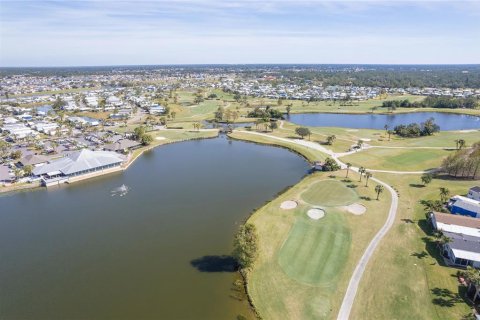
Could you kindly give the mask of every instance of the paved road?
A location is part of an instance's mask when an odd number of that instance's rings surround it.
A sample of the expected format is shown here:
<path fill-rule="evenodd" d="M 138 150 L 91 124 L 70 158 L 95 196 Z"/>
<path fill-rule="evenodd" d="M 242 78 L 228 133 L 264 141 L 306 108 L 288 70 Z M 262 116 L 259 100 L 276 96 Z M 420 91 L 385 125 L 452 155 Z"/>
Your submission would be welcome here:
<path fill-rule="evenodd" d="M 381 240 L 385 236 L 392 226 L 395 220 L 396 214 L 398 207 L 398 196 L 396 192 L 392 187 L 381 181 L 375 178 L 370 178 L 370 179 L 384 186 L 391 194 L 391 205 L 386 222 L 371 241 L 358 263 L 353 273 L 351 278 L 337 317 L 338 320 L 348 320 L 360 282 L 367 265 L 370 259 Z"/>
<path fill-rule="evenodd" d="M 384 182 L 376 178 L 372 177 L 370 179 L 384 186 L 386 190 L 388 190 L 391 196 L 391 204 L 386 222 L 377 233 L 371 241 L 357 264 L 350 280 L 343 300 L 337 317 L 338 320 L 348 320 L 350 315 L 358 288 L 364 272 L 368 263 L 379 243 L 391 228 L 395 220 L 398 207 L 398 196 L 395 190 L 390 186 Z M 267 136 L 273 139 L 284 141 L 291 142 L 324 152 L 332 157 L 342 168 L 346 168 L 346 164 L 340 161 L 337 157 L 338 155 L 330 150 L 314 142 L 302 140 L 295 140 L 271 136 L 271 135 L 255 132 L 248 132 L 246 133 Z M 410 172 L 385 171 L 390 173 L 405 174 L 410 174 Z M 352 167 L 349 169 L 358 172 L 358 168 Z"/>

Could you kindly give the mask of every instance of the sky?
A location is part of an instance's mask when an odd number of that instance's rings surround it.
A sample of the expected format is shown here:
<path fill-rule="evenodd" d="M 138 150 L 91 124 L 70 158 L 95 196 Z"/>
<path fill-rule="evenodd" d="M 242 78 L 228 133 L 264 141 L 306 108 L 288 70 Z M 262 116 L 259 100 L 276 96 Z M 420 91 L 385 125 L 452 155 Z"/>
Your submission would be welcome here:
<path fill-rule="evenodd" d="M 309 63 L 400 64 L 480 64 L 480 1 L 458 1 L 436 0 L 412 1 L 304 1 L 300 0 L 230 1 L 211 0 L 145 1 L 83 0 L 44 1 L 0 0 L 0 67 L 27 66 L 86 66 L 109 65 L 187 64 Z"/>

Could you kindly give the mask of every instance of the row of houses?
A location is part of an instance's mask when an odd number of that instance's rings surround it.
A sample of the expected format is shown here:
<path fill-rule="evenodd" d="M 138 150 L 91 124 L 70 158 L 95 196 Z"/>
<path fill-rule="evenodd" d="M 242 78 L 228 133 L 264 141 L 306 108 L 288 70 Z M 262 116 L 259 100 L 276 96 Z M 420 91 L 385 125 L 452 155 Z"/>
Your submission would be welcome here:
<path fill-rule="evenodd" d="M 471 266 L 475 268 L 480 268 L 480 187 L 476 186 L 469 189 L 466 197 L 457 195 L 451 198 L 447 206 L 451 213 L 431 212 L 431 222 L 435 230 L 440 231 L 449 241 L 443 245 L 443 256 L 447 264 L 453 266 L 462 267 Z"/>

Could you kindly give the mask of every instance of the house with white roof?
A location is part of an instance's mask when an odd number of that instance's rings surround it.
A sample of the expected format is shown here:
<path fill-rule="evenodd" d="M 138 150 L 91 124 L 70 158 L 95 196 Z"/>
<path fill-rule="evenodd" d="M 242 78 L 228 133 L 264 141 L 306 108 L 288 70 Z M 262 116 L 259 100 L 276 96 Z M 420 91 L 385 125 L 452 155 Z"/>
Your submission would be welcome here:
<path fill-rule="evenodd" d="M 165 107 L 158 105 L 152 105 L 151 107 L 150 105 L 149 112 L 151 114 L 161 114 L 165 113 Z"/>
<path fill-rule="evenodd" d="M 55 135 L 57 130 L 59 126 L 57 123 L 49 122 L 38 122 L 34 124 L 33 123 L 33 128 L 39 132 L 41 132 L 50 135 Z"/>
<path fill-rule="evenodd" d="M 448 207 L 450 209 L 451 213 L 456 214 L 474 217 L 475 218 L 480 218 L 480 201 L 469 198 L 462 196 L 456 195 L 449 200 Z"/>
<path fill-rule="evenodd" d="M 470 188 L 468 193 L 467 196 L 469 198 L 478 201 L 480 201 L 480 186 L 475 186 L 471 188 Z"/>
<path fill-rule="evenodd" d="M 471 266 L 476 268 L 480 268 L 480 219 L 473 218 L 468 216 L 464 216 L 445 213 L 434 212 L 430 214 L 432 226 L 437 230 L 442 232 L 444 236 L 448 237 L 451 241 L 443 245 L 443 256 L 449 265 L 459 266 L 463 267 L 467 266 Z"/>
<path fill-rule="evenodd" d="M 83 149 L 59 159 L 50 161 L 42 166 L 34 168 L 33 174 L 41 177 L 42 182 L 45 186 L 49 186 L 67 182 L 71 182 L 85 178 L 91 177 L 115 171 L 121 168 L 121 165 L 126 161 L 126 157 L 115 152 L 103 151 L 92 151 L 88 149 Z"/>

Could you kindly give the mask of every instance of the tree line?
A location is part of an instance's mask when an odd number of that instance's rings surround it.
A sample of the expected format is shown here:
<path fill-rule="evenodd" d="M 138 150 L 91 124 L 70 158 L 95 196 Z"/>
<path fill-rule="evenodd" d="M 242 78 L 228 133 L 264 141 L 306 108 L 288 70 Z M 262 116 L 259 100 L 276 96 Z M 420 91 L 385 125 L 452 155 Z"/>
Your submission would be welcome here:
<path fill-rule="evenodd" d="M 456 177 L 476 179 L 480 178 L 480 141 L 472 145 L 472 148 L 468 149 L 463 149 L 461 148 L 453 154 L 444 159 L 441 167 L 443 172 L 444 172 L 451 176 Z"/>
<path fill-rule="evenodd" d="M 461 98 L 453 97 L 445 97 L 429 96 L 421 101 L 417 101 L 413 102 L 407 99 L 401 100 L 392 100 L 384 101 L 381 106 L 382 108 L 386 108 L 389 110 L 394 110 L 398 108 L 445 108 L 456 109 L 460 108 L 475 109 L 479 108 L 479 99 L 474 97 Z"/>

